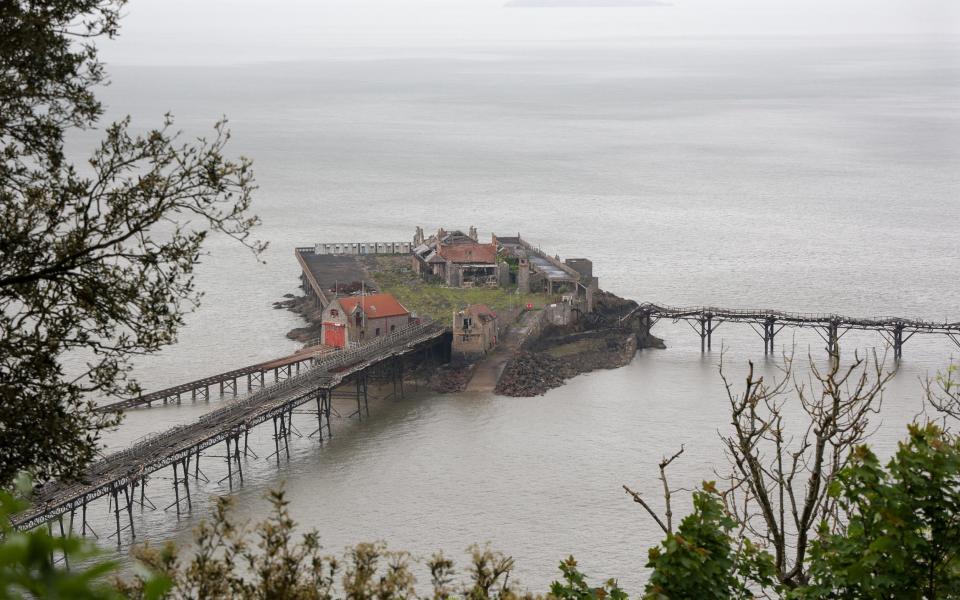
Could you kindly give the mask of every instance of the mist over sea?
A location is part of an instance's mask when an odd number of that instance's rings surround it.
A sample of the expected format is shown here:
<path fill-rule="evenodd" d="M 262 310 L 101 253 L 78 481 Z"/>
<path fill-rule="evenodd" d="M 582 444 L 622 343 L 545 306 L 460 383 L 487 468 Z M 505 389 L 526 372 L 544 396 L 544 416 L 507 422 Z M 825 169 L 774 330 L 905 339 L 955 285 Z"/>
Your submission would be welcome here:
<path fill-rule="evenodd" d="M 476 225 L 482 234 L 519 234 L 564 257 L 590 257 L 602 288 L 639 301 L 960 320 L 960 39 L 903 37 L 619 40 L 549 46 L 339 52 L 328 60 L 212 67 L 110 67 L 113 84 L 102 93 L 110 119 L 130 113 L 137 127 L 155 127 L 169 110 L 187 136 L 204 134 L 225 113 L 233 130 L 230 151 L 252 157 L 260 186 L 254 206 L 265 222 L 258 235 L 271 243 L 264 265 L 229 240 L 214 239 L 197 272 L 206 297 L 172 348 L 138 363 L 136 374 L 149 391 L 289 353 L 298 346 L 284 337 L 300 318 L 270 306 L 285 293 L 299 293 L 294 247 L 321 241 L 407 240 L 418 224 L 428 230 Z M 669 349 L 640 352 L 628 368 L 584 375 L 539 399 L 414 393 L 404 400 L 374 407 L 369 422 L 344 425 L 330 444 L 295 438 L 292 460 L 278 470 L 272 461 L 249 459 L 242 488 L 233 488 L 243 518 L 262 516 L 265 490 L 285 480 L 296 521 L 319 529 L 326 548 L 334 552 L 353 542 L 379 540 L 424 556 L 439 548 L 463 562 L 468 544 L 486 541 L 517 559 L 519 583 L 543 591 L 561 559 L 572 553 L 594 579 L 618 577 L 631 593 L 642 589 L 647 548 L 661 538 L 655 524 L 622 493 L 623 482 L 657 498 L 656 462 L 684 443 L 687 453 L 674 466 L 675 485 L 693 487 L 725 465 L 717 435 L 728 423 L 724 391 L 716 371 L 722 341 L 730 369 L 739 374 L 749 359 L 771 374 L 776 362 L 764 360 L 761 339 L 745 325 L 724 324 L 715 332 L 713 353 L 701 357 L 698 338 L 685 324 L 659 323 L 655 329 Z M 947 337 L 916 336 L 905 345 L 901 371 L 886 393 L 874 443 L 887 454 L 921 406 L 919 379 L 947 365 L 960 351 Z M 107 441 L 113 448 L 189 419 L 221 404 L 135 410 Z M 137 530 L 182 542 L 210 505 L 201 501 L 179 522 L 171 512 L 144 512 Z M 783 331 L 777 345 L 823 358 L 822 341 L 811 330 Z M 850 332 L 844 350 L 883 348 L 880 335 Z M 78 152 L 96 140 L 96 132 L 72 141 Z M 226 483 L 205 485 L 203 495 L 226 493 Z M 265 428 L 252 434 L 263 447 L 272 446 Z M 168 482 L 154 486 L 156 495 L 173 494 Z"/>

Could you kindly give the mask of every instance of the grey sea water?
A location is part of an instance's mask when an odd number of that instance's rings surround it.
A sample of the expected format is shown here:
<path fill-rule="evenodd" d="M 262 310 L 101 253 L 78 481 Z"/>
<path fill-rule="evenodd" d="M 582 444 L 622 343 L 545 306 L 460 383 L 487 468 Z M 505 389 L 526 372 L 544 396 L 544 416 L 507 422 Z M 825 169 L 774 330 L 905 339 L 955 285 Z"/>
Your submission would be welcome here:
<path fill-rule="evenodd" d="M 253 158 L 260 185 L 255 208 L 264 220 L 259 236 L 271 242 L 264 266 L 231 242 L 215 239 L 197 274 L 205 304 L 189 318 L 177 345 L 138 364 L 136 373 L 148 391 L 284 354 L 297 347 L 283 336 L 299 319 L 270 305 L 299 284 L 293 247 L 322 240 L 410 239 L 415 227 L 479 227 L 481 234 L 518 232 L 561 256 L 589 256 L 603 288 L 641 301 L 960 320 L 960 39 L 879 38 L 725 38 L 641 41 L 347 54 L 320 61 L 209 67 L 113 67 L 113 85 L 103 93 L 111 117 L 129 113 L 138 127 L 154 126 L 168 109 L 188 135 L 199 135 L 224 113 L 233 127 L 232 151 Z M 622 492 L 621 483 L 657 497 L 656 462 L 683 444 L 687 451 L 673 469 L 676 485 L 691 488 L 724 466 L 717 434 L 729 421 L 717 368 L 722 340 L 730 370 L 740 374 L 750 359 L 772 374 L 776 363 L 763 358 L 761 340 L 748 327 L 725 324 L 717 329 L 713 354 L 701 356 L 698 338 L 685 324 L 657 324 L 668 350 L 642 352 L 624 369 L 589 374 L 535 399 L 415 393 L 403 401 L 373 407 L 369 422 L 342 424 L 331 444 L 296 438 L 290 463 L 249 459 L 244 486 L 234 489 L 239 515 L 256 519 L 265 511 L 264 490 L 286 480 L 293 515 L 303 528 L 316 527 L 332 552 L 357 541 L 380 540 L 423 556 L 440 549 L 460 560 L 468 544 L 486 542 L 516 557 L 520 584 L 543 590 L 561 558 L 573 553 L 594 578 L 618 577 L 631 592 L 642 589 L 646 548 L 659 540 L 658 529 Z M 888 388 L 874 443 L 888 454 L 921 404 L 919 379 L 945 366 L 960 350 L 946 338 L 916 336 L 906 344 L 899 375 Z M 107 441 L 113 448 L 216 407 L 212 404 L 133 411 Z M 153 540 L 184 540 L 210 504 L 200 501 L 192 515 L 178 520 L 173 512 L 144 512 L 137 527 Z M 781 346 L 822 357 L 822 343 L 812 331 L 780 334 Z M 849 352 L 883 346 L 879 335 L 850 333 L 845 339 Z M 170 486 L 158 479 L 156 504 L 169 504 Z M 198 496 L 227 493 L 226 483 L 205 485 Z M 254 437 L 264 449 L 271 445 L 265 429 Z"/>

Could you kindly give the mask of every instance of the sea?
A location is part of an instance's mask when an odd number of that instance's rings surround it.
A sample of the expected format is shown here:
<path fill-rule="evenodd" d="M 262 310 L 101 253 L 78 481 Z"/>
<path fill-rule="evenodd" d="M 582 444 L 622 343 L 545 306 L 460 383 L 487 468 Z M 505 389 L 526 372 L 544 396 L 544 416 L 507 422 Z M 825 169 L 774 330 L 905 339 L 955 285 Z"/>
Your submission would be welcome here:
<path fill-rule="evenodd" d="M 113 83 L 102 91 L 107 122 L 129 114 L 137 131 L 156 127 L 170 111 L 185 140 L 211 134 L 214 122 L 226 115 L 232 132 L 227 155 L 251 157 L 258 182 L 253 210 L 263 219 L 256 235 L 270 244 L 261 261 L 231 239 L 213 237 L 197 268 L 197 284 L 205 295 L 171 347 L 136 362 L 134 374 L 148 391 L 288 354 L 299 347 L 284 334 L 303 323 L 298 315 L 272 306 L 286 294 L 300 293 L 295 247 L 322 242 L 411 240 L 415 229 L 478 227 L 481 236 L 519 234 L 554 255 L 590 258 L 603 289 L 642 302 L 960 321 L 960 39 L 954 36 L 647 38 L 471 47 L 341 51 L 316 60 L 203 67 L 107 66 Z M 689 509 L 689 491 L 729 470 L 719 437 L 730 429 L 729 401 L 718 370 L 722 361 L 736 393 L 751 360 L 768 379 L 776 376 L 786 353 L 794 356 L 794 375 L 808 382 L 808 361 L 823 362 L 825 344 L 812 329 L 786 329 L 778 335 L 776 356 L 764 357 L 762 339 L 746 325 L 722 323 L 707 354 L 689 324 L 660 321 L 653 330 L 668 348 L 640 351 L 627 367 L 585 374 L 537 398 L 509 398 L 486 394 L 437 394 L 409 385 L 406 399 L 372 403 L 369 420 L 335 419 L 335 436 L 322 445 L 308 435 L 315 417 L 295 414 L 291 456 L 277 463 L 267 425 L 250 435 L 259 457 L 244 459 L 244 483 L 228 483 L 222 455 L 201 460 L 208 482 L 195 484 L 193 511 L 176 516 L 169 473 L 157 473 L 146 490 L 157 510 L 136 509 L 137 541 L 190 543 L 192 529 L 210 513 L 212 497 L 231 495 L 238 520 L 257 520 L 267 515 L 266 491 L 284 485 L 299 530 L 317 529 L 329 553 L 363 541 L 378 541 L 421 558 L 441 549 L 461 566 L 468 563 L 467 547 L 486 544 L 516 559 L 515 586 L 541 592 L 559 575 L 558 562 L 572 554 L 593 582 L 615 577 L 628 592 L 639 595 L 645 582 L 647 549 L 664 537 L 655 522 L 623 492 L 625 483 L 662 509 L 657 465 L 663 456 L 685 449 L 668 470 L 677 518 Z M 871 445 L 887 457 L 923 408 L 922 382 L 960 357 L 960 349 L 944 335 L 911 337 L 874 420 Z M 228 403 L 230 399 L 129 411 L 122 425 L 103 439 L 109 452 Z M 845 359 L 884 353 L 884 339 L 874 332 L 849 332 L 842 340 Z M 102 539 L 113 530 L 105 500 L 91 515 Z M 91 130 L 71 140 L 71 151 L 81 158 L 102 132 Z M 786 399 L 788 427 L 803 430 L 796 396 Z"/>

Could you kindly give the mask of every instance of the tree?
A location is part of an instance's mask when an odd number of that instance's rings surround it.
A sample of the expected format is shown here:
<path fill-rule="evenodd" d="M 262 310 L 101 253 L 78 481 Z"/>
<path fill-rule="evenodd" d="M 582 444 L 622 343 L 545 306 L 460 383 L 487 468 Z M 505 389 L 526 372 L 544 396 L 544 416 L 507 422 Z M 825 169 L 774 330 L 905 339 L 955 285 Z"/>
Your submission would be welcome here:
<path fill-rule="evenodd" d="M 825 526 L 821 528 L 821 536 L 811 547 L 810 583 L 796 594 L 797 598 L 883 599 L 888 598 L 960 598 L 960 439 L 931 424 L 925 425 L 909 425 L 909 438 L 903 442 L 885 470 L 867 447 L 858 447 L 851 464 L 839 474 L 831 489 L 846 517 L 842 530 L 835 533 Z"/>
<path fill-rule="evenodd" d="M 673 529 L 672 497 L 675 491 L 670 488 L 667 478 L 667 469 L 685 450 L 681 447 L 680 451 L 660 462 L 659 467 L 665 510 L 663 519 L 640 494 L 624 484 L 623 489 L 649 513 L 666 535 L 661 544 L 649 549 L 647 567 L 653 569 L 644 592 L 647 600 L 677 600 L 689 598 L 744 599 L 754 598 L 754 590 L 777 590 L 773 557 L 754 545 L 749 539 L 743 536 L 744 530 L 726 509 L 714 482 L 704 482 L 701 490 L 693 492 L 693 511 L 683 518 L 677 531 Z"/>
<path fill-rule="evenodd" d="M 216 124 L 211 138 L 183 142 L 168 114 L 159 128 L 142 134 L 131 133 L 129 118 L 110 125 L 86 164 L 73 165 L 64 151 L 64 138 L 72 131 L 95 128 L 103 111 L 95 96 L 96 87 L 107 82 L 93 42 L 116 35 L 123 0 L 16 0 L 0 3 L 0 315 L 0 486 L 8 486 L 18 472 L 29 468 L 39 480 L 77 477 L 96 454 L 100 432 L 118 422 L 119 414 L 94 414 L 92 395 L 132 396 L 140 389 L 130 376 L 130 358 L 154 352 L 174 341 L 184 315 L 201 300 L 191 276 L 209 232 L 230 235 L 258 255 L 265 247 L 250 236 L 259 219 L 249 213 L 254 184 L 249 160 L 229 160 L 222 156 L 229 134 L 223 122 Z"/>
<path fill-rule="evenodd" d="M 119 568 L 116 561 L 100 559 L 87 566 L 79 566 L 77 562 L 97 556 L 98 552 L 90 541 L 75 537 L 61 537 L 52 535 L 42 528 L 27 532 L 16 531 L 10 524 L 9 518 L 24 508 L 27 504 L 10 492 L 0 489 L 0 599 L 61 598 L 100 600 L 123 598 L 107 578 Z M 162 597 L 169 587 L 169 583 L 164 577 L 143 573 L 140 586 L 142 599 L 149 600 Z M 30 492 L 29 477 L 24 477 L 16 482 L 21 495 Z"/>
<path fill-rule="evenodd" d="M 778 580 L 788 589 L 805 583 L 807 550 L 816 528 L 823 522 L 830 528 L 838 526 L 838 501 L 827 493 L 840 471 L 850 462 L 854 450 L 870 433 L 870 416 L 879 410 L 883 389 L 894 373 L 884 371 L 884 361 L 874 354 L 871 361 L 855 354 L 851 364 L 842 367 L 839 348 L 834 346 L 830 353 L 827 370 L 823 370 L 810 357 L 811 386 L 792 376 L 792 358 L 788 357 L 781 377 L 769 384 L 755 374 L 752 361 L 741 393 L 735 393 L 720 364 L 730 406 L 732 431 L 721 436 L 731 467 L 722 496 L 728 511 L 744 529 L 746 535 L 770 550 L 774 557 Z M 784 407 L 787 402 L 799 404 L 806 418 L 792 435 L 784 422 Z"/>
<path fill-rule="evenodd" d="M 939 414 L 945 429 L 949 429 L 950 421 L 960 421 L 960 378 L 960 365 L 952 363 L 932 380 L 928 379 L 925 383 L 926 398 L 931 407 Z"/>
<path fill-rule="evenodd" d="M 268 518 L 252 527 L 236 523 L 232 518 L 229 499 L 220 498 L 211 520 L 202 523 L 194 532 L 195 551 L 187 562 L 183 563 L 171 543 L 159 549 L 141 545 L 134 553 L 145 565 L 160 575 L 145 579 L 141 574 L 115 582 L 126 598 L 143 598 L 148 586 L 157 580 L 170 582 L 167 598 L 213 599 L 226 597 L 252 600 L 270 598 L 324 600 L 402 600 L 462 598 L 472 600 L 531 600 L 545 597 L 516 593 L 508 583 L 514 568 L 513 559 L 487 547 L 475 546 L 469 548 L 470 562 L 466 571 L 459 574 L 453 561 L 438 553 L 426 560 L 431 577 L 430 596 L 418 596 L 413 565 L 418 561 L 408 553 L 389 551 L 383 543 L 362 543 L 350 548 L 340 557 L 323 554 L 316 530 L 295 537 L 296 524 L 290 516 L 284 491 L 280 489 L 268 494 L 273 510 Z M 613 580 L 591 588 L 572 557 L 560 563 L 563 581 L 552 583 L 549 598 L 559 600 L 628 600 Z"/>

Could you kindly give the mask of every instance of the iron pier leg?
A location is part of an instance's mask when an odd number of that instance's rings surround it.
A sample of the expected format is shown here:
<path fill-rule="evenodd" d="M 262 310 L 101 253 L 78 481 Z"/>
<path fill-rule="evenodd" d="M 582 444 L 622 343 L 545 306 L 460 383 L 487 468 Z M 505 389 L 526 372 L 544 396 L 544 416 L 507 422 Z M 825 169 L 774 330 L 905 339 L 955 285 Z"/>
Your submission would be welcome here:
<path fill-rule="evenodd" d="M 277 426 L 277 418 L 273 417 L 274 436 L 275 446 L 275 453 L 276 459 L 278 466 L 280 461 L 279 456 L 279 436 Z"/>
<path fill-rule="evenodd" d="M 223 397 L 224 395 L 224 382 L 222 381 L 219 382 L 220 392 L 220 397 Z"/>
<path fill-rule="evenodd" d="M 252 375 L 248 373 L 247 376 L 247 390 L 248 392 L 252 391 Z"/>
<path fill-rule="evenodd" d="M 324 393 L 324 407 L 328 433 L 328 438 L 332 438 L 331 416 L 332 396 L 332 390 Z"/>
<path fill-rule="evenodd" d="M 117 545 L 119 549 L 121 546 L 121 541 L 120 534 L 121 530 L 120 525 L 120 510 L 118 502 L 118 493 L 115 487 L 112 491 L 112 497 L 115 510 L 116 529 L 117 539 Z"/>
<path fill-rule="evenodd" d="M 64 530 L 63 518 L 61 514 L 59 517 L 59 523 L 60 537 L 65 539 L 67 537 Z M 66 570 L 70 571 L 69 559 L 68 555 L 65 551 L 63 555 Z"/>
<path fill-rule="evenodd" d="M 136 538 L 133 519 L 132 513 L 132 509 L 133 503 L 131 491 L 129 487 L 125 486 L 124 491 L 127 508 L 129 524 L 130 523 L 131 535 L 134 540 Z"/>
<path fill-rule="evenodd" d="M 87 523 L 86 517 L 87 507 L 87 503 L 85 498 L 81 510 L 82 529 L 81 534 L 82 537 L 86 537 Z"/>
<path fill-rule="evenodd" d="M 357 411 L 358 419 L 362 421 L 361 389 L 360 378 L 358 374 L 356 381 L 356 391 Z"/>
<path fill-rule="evenodd" d="M 199 481 L 199 471 L 200 449 L 198 448 L 196 453 L 195 460 L 195 479 Z"/>
<path fill-rule="evenodd" d="M 229 487 L 232 491 L 232 460 L 230 444 L 230 439 L 228 436 L 225 440 L 226 446 L 226 458 L 228 465 L 228 473 Z"/>
<path fill-rule="evenodd" d="M 181 395 L 178 391 L 177 396 L 177 404 L 180 405 L 181 403 Z"/>
<path fill-rule="evenodd" d="M 183 481 L 185 489 L 187 499 L 188 503 L 188 511 L 192 511 L 192 502 L 190 489 L 189 484 L 189 479 L 188 475 L 189 471 L 189 455 L 184 458 L 182 463 L 184 475 Z"/>
<path fill-rule="evenodd" d="M 234 457 L 237 463 L 238 473 L 241 485 L 243 482 L 243 477 L 241 461 L 240 452 L 240 447 L 239 435 L 238 433 L 234 440 Z"/>
<path fill-rule="evenodd" d="M 179 497 L 178 478 L 178 473 L 177 462 L 172 463 L 174 474 L 173 485 L 175 492 L 175 499 L 176 511 L 179 519 L 180 513 L 180 502 Z"/>
<path fill-rule="evenodd" d="M 281 431 L 283 438 L 285 446 L 285 452 L 288 462 L 290 458 L 289 443 L 289 430 L 286 422 L 281 412 L 280 420 L 281 422 Z"/>
<path fill-rule="evenodd" d="M 318 390 L 316 401 L 317 405 L 318 427 L 318 432 L 319 440 L 322 446 L 323 440 L 323 399 L 322 401 L 323 391 Z"/>
<path fill-rule="evenodd" d="M 903 325 L 897 324 L 894 328 L 893 334 L 894 350 L 894 359 L 898 362 L 902 356 L 902 349 L 904 341 L 903 336 Z"/>
<path fill-rule="evenodd" d="M 245 428 L 244 437 L 244 457 L 248 457 L 248 444 L 249 428 Z"/>
<path fill-rule="evenodd" d="M 712 333 L 713 329 L 712 320 L 712 315 L 707 317 L 707 350 L 710 351 L 712 346 Z"/>

